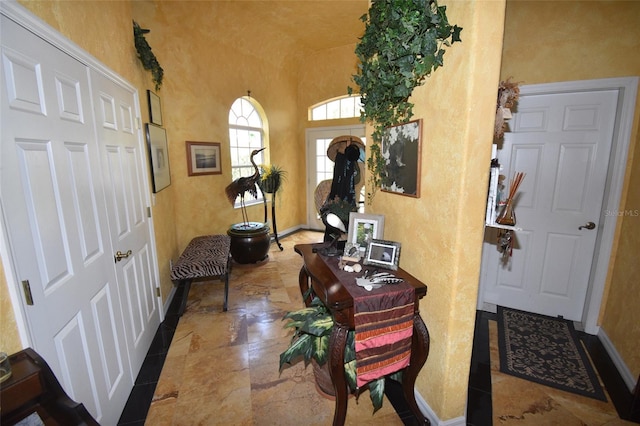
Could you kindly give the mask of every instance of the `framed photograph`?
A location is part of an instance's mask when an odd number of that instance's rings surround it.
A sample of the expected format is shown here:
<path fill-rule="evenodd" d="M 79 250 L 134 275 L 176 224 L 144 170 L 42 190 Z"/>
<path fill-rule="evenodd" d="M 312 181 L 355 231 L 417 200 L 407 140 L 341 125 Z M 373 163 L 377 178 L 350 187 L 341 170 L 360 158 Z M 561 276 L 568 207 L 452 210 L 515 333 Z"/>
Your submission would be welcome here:
<path fill-rule="evenodd" d="M 220 174 L 222 173 L 221 164 L 221 147 L 220 143 L 214 142 L 197 142 L 187 141 L 186 144 L 187 153 L 188 173 L 189 176 Z"/>
<path fill-rule="evenodd" d="M 359 248 L 361 258 L 364 255 L 369 242 L 374 239 L 382 239 L 384 236 L 384 215 L 374 215 L 351 212 L 349 216 L 349 222 L 347 242 Z"/>
<path fill-rule="evenodd" d="M 159 126 L 152 124 L 146 124 L 146 133 L 152 170 L 153 192 L 156 193 L 170 185 L 170 177 L 169 160 L 167 138 L 165 129 Z"/>
<path fill-rule="evenodd" d="M 382 178 L 381 191 L 399 194 L 416 198 L 420 198 L 421 152 L 421 135 L 422 119 L 412 121 L 386 129 L 381 142 L 382 155 L 386 160 Z"/>
<path fill-rule="evenodd" d="M 397 270 L 399 263 L 401 244 L 397 242 L 373 239 L 368 245 L 363 261 L 363 265 L 371 265 L 393 270 Z"/>
<path fill-rule="evenodd" d="M 162 112 L 160 100 L 160 97 L 153 92 L 149 90 L 147 90 L 149 108 L 149 112 L 150 118 L 151 123 L 161 126 L 163 125 Z"/>

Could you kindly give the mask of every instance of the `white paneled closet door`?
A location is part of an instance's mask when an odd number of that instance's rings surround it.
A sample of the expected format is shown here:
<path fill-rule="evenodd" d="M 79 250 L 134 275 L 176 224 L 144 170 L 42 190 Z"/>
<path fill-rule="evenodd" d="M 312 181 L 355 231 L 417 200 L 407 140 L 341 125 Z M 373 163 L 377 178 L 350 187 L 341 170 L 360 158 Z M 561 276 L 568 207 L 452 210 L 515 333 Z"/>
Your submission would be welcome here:
<path fill-rule="evenodd" d="M 153 293 L 157 272 L 147 209 L 148 185 L 145 181 L 145 160 L 137 124 L 139 112 L 136 93 L 105 77 L 3 15 L 1 25 L 1 99 L 0 197 L 3 231 L 15 277 L 11 277 L 22 303 L 14 308 L 25 318 L 31 346 L 44 357 L 71 398 L 83 404 L 100 424 L 116 424 L 133 386 L 134 380 L 160 321 L 159 302 Z M 132 250 L 130 258 L 115 263 L 114 252 Z"/>
<path fill-rule="evenodd" d="M 151 242 L 149 216 L 145 198 L 145 177 L 142 165 L 146 160 L 146 153 L 140 149 L 136 115 L 135 93 L 115 83 L 100 73 L 91 70 L 91 83 L 93 94 L 97 136 L 101 151 L 103 179 L 106 188 L 107 208 L 114 254 L 119 251 L 128 257 L 115 262 L 119 292 L 122 306 L 125 336 L 129 350 L 133 378 L 137 375 L 159 324 L 160 314 L 155 292 L 155 264 Z"/>

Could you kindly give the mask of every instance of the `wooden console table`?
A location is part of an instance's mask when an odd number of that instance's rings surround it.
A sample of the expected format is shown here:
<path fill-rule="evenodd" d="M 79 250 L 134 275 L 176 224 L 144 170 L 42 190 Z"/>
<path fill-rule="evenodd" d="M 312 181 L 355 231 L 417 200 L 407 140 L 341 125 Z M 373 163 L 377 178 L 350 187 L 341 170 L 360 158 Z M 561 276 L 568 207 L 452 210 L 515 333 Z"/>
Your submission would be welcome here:
<path fill-rule="evenodd" d="M 45 425 L 81 425 L 99 426 L 82 404 L 74 401 L 69 398 L 46 362 L 32 348 L 27 348 L 9 357 L 12 369 L 12 376 L 0 385 L 0 399 L 2 406 L 0 424 L 10 426 L 35 413 Z"/>
<path fill-rule="evenodd" d="M 336 397 L 333 425 L 338 426 L 344 425 L 346 414 L 348 398 L 348 387 L 345 377 L 343 361 L 348 330 L 355 330 L 354 317 L 354 301 L 349 292 L 326 264 L 319 254 L 314 253 L 314 244 L 298 244 L 293 249 L 303 257 L 304 264 L 299 273 L 299 285 L 303 298 L 311 285 L 315 293 L 331 312 L 335 323 L 330 339 L 329 356 L 329 366 Z M 395 274 L 411 284 L 415 290 L 415 297 L 410 365 L 404 369 L 402 387 L 404 396 L 414 415 L 425 425 L 429 425 L 430 421 L 424 416 L 417 406 L 414 389 L 416 379 L 419 372 L 425 363 L 428 355 L 430 342 L 427 328 L 419 314 L 419 300 L 427 294 L 427 287 L 420 281 L 402 269 L 398 269 Z M 311 296 L 303 301 L 308 307 L 311 302 Z"/>

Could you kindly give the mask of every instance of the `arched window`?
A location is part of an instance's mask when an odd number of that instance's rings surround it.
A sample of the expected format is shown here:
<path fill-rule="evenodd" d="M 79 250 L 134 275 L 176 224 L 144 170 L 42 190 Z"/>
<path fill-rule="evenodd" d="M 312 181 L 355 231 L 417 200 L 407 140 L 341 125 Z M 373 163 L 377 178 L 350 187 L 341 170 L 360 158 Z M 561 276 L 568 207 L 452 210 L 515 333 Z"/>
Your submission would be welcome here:
<path fill-rule="evenodd" d="M 360 117 L 362 109 L 360 95 L 345 95 L 314 105 L 309 108 L 309 121 L 316 121 L 334 119 Z"/>
<path fill-rule="evenodd" d="M 253 99 L 249 97 L 241 97 L 236 100 L 231 107 L 229 114 L 229 135 L 230 151 L 232 171 L 232 181 L 243 176 L 251 176 L 255 170 L 253 166 L 250 162 L 251 153 L 253 150 L 262 148 L 266 146 L 266 118 L 259 104 Z M 246 205 L 254 204 L 262 201 L 262 195 L 259 190 L 257 199 L 246 193 L 245 200 Z M 259 165 L 264 163 L 264 151 L 254 157 L 255 164 Z M 236 207 L 239 207 L 239 197 L 236 201 Z"/>

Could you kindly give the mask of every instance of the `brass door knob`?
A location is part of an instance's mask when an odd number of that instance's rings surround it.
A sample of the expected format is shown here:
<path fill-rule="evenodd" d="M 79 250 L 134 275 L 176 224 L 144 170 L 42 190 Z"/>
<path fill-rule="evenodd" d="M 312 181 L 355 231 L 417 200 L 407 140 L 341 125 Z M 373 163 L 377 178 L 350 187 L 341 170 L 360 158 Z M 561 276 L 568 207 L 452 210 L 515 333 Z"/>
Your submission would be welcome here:
<path fill-rule="evenodd" d="M 114 257 L 116 263 L 120 261 L 125 258 L 127 258 L 132 254 L 132 250 L 129 250 L 125 253 L 120 252 L 122 251 L 117 251 Z"/>

